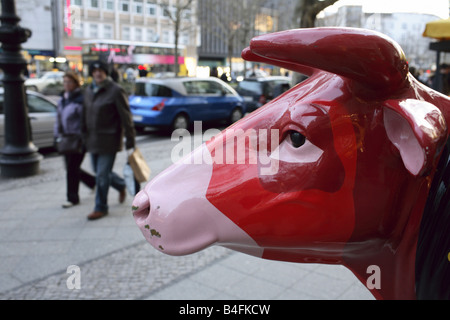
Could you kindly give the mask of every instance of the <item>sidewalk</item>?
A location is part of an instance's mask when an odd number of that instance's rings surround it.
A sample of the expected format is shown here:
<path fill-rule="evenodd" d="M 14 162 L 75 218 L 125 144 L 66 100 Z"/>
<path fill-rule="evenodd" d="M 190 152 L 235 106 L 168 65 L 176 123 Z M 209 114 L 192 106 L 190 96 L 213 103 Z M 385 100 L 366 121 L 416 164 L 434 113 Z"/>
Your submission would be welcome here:
<path fill-rule="evenodd" d="M 110 213 L 106 218 L 90 222 L 85 217 L 93 210 L 94 194 L 84 186 L 80 187 L 81 205 L 68 209 L 62 209 L 61 205 L 65 199 L 65 181 L 63 161 L 60 157 L 44 159 L 41 164 L 41 173 L 33 177 L 17 179 L 0 179 L 0 299 L 174 299 L 178 300 L 247 299 L 374 299 L 368 290 L 345 267 L 322 265 L 298 264 L 264 260 L 239 253 L 220 247 L 213 247 L 193 255 L 182 257 L 171 257 L 160 253 L 147 244 L 134 222 L 131 211 L 132 196 L 128 196 L 124 204 L 118 204 L 118 193 L 112 189 L 109 194 Z M 168 140 L 142 144 L 140 148 L 152 168 L 152 177 L 171 164 Z M 66 282 L 71 274 L 67 273 L 67 268 L 73 264 L 80 268 L 81 290 L 69 290 Z M 122 152 L 116 159 L 115 171 L 121 175 L 126 155 Z M 89 157 L 85 158 L 83 168 L 90 169 Z"/>

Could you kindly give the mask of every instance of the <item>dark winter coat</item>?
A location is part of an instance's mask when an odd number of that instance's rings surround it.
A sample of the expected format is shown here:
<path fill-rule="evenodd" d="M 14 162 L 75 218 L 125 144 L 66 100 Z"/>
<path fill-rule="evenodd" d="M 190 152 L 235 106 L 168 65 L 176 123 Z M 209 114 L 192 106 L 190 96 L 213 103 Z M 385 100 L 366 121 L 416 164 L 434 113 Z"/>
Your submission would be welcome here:
<path fill-rule="evenodd" d="M 125 135 L 126 141 L 126 149 L 130 149 L 135 147 L 135 132 L 129 105 L 128 100 L 128 96 L 123 88 L 108 78 L 100 86 L 96 88 L 91 84 L 85 89 L 84 96 L 84 105 L 85 109 L 84 116 L 84 123 L 86 134 L 85 138 L 87 150 L 92 153 L 113 153 L 123 150 L 123 138 Z"/>
<path fill-rule="evenodd" d="M 57 137 L 62 135 L 62 133 L 69 134 L 73 134 L 82 135 L 82 128 L 83 98 L 82 93 L 80 89 L 77 89 L 72 92 L 66 97 L 63 92 L 60 100 L 58 101 L 57 110 L 58 113 L 57 120 L 54 127 L 54 136 Z"/>

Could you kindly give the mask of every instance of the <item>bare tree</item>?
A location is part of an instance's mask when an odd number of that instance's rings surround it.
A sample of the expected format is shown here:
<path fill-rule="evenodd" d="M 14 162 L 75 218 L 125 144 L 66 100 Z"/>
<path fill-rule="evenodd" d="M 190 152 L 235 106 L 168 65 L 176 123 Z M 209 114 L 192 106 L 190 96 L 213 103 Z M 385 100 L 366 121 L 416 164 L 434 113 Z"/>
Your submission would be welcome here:
<path fill-rule="evenodd" d="M 204 0 L 204 9 L 208 10 L 209 16 L 207 21 L 202 20 L 202 26 L 218 38 L 222 39 L 226 45 L 227 49 L 227 58 L 231 71 L 232 65 L 232 57 L 237 46 L 243 49 L 255 32 L 255 23 L 257 15 L 261 12 L 261 7 L 266 0 Z"/>
<path fill-rule="evenodd" d="M 187 24 L 182 23 L 186 20 L 186 13 L 190 11 L 195 0 L 172 0 L 173 4 L 171 5 L 169 0 L 162 0 L 159 4 L 163 11 L 165 16 L 169 18 L 173 25 L 174 38 L 175 50 L 174 72 L 176 77 L 178 76 L 179 68 L 179 54 L 178 50 L 179 44 L 179 40 L 181 32 L 190 28 L 191 28 L 191 23 L 190 25 L 189 20 Z"/>
<path fill-rule="evenodd" d="M 339 0 L 298 0 L 297 5 L 295 9 L 296 13 L 296 17 L 300 20 L 299 23 L 299 27 L 304 28 L 310 28 L 315 26 L 316 17 L 321 11 L 337 2 Z"/>

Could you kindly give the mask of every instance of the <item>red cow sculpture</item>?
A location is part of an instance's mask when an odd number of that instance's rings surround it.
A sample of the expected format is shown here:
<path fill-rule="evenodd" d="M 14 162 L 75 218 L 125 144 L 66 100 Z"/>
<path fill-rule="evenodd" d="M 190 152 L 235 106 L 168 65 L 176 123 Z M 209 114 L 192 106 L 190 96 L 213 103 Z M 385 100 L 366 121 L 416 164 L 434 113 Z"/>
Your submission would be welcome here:
<path fill-rule="evenodd" d="M 369 289 L 377 299 L 450 299 L 450 193 L 449 144 L 450 99 L 422 85 L 409 74 L 404 54 L 396 43 L 383 35 L 369 30 L 346 28 L 314 28 L 285 31 L 256 37 L 243 52 L 243 58 L 251 61 L 268 63 L 309 75 L 308 79 L 233 125 L 152 180 L 134 199 L 133 214 L 146 239 L 159 251 L 172 255 L 190 254 L 215 244 L 267 259 L 304 263 L 340 264 L 346 266 L 366 285 L 370 266 L 377 266 L 381 272 L 379 287 Z"/>

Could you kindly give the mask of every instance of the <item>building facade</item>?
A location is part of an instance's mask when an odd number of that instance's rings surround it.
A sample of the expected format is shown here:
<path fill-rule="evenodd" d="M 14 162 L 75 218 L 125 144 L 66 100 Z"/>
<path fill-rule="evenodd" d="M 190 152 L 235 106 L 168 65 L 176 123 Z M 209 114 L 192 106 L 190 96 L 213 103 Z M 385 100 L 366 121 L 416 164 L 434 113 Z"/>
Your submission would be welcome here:
<path fill-rule="evenodd" d="M 147 54 L 143 52 L 133 52 L 133 46 L 136 50 L 140 48 L 150 55 L 163 55 L 167 58 L 168 54 L 161 53 L 163 48 L 175 48 L 174 18 L 177 9 L 192 1 L 192 3 L 188 8 L 184 9 L 180 18 L 180 26 L 178 44 L 183 67 L 179 70 L 184 74 L 193 73 L 186 68 L 195 66 L 197 58 L 196 48 L 197 44 L 197 29 L 191 26 L 196 26 L 195 1 L 181 0 L 72 0 L 63 2 L 64 8 L 64 31 L 62 36 L 64 44 L 62 55 L 71 56 L 76 51 L 81 51 L 81 55 L 90 53 L 85 51 L 87 47 L 83 44 L 88 40 L 100 39 L 111 43 L 122 44 L 121 50 L 129 54 Z M 132 64 L 136 67 L 144 68 L 150 72 L 169 72 L 174 62 L 169 59 L 153 59 L 149 58 L 149 64 L 142 60 L 138 61 L 123 59 L 116 59 L 115 64 Z M 72 62 L 79 67 L 83 63 L 83 59 Z M 117 54 L 118 47 L 113 47 Z M 98 50 L 104 50 L 101 46 Z"/>
<path fill-rule="evenodd" d="M 34 71 L 39 72 L 50 67 L 61 69 L 71 69 L 87 72 L 84 57 L 90 56 L 89 47 L 86 42 L 99 41 L 96 51 L 105 51 L 105 41 L 116 54 L 117 58 L 114 62 L 118 68 L 127 65 L 148 69 L 150 73 L 157 63 L 156 71 L 170 71 L 174 63 L 173 58 L 167 58 L 169 50 L 174 51 L 175 45 L 174 19 L 178 7 L 183 7 L 182 14 L 179 20 L 181 26 L 178 33 L 178 45 L 181 65 L 180 72 L 187 74 L 192 72 L 187 68 L 195 68 L 197 61 L 197 41 L 196 0 L 16 0 L 17 14 L 22 18 L 21 25 L 30 28 L 33 32 L 34 38 L 23 44 L 24 51 L 32 53 L 27 57 Z M 131 59 L 119 59 L 120 55 L 136 55 L 133 50 L 138 48 L 148 48 L 148 54 L 159 55 L 164 55 L 165 59 L 161 58 L 152 60 L 148 63 Z M 41 53 L 36 51 L 35 47 L 45 52 L 45 59 L 40 54 L 39 59 L 44 59 L 41 64 L 46 68 L 35 68 L 36 59 L 34 53 Z M 189 7 L 183 8 L 186 3 L 191 3 Z M 141 58 L 144 52 L 137 52 Z"/>
<path fill-rule="evenodd" d="M 31 73 L 39 76 L 42 72 L 53 69 L 74 69 L 86 73 L 86 62 L 100 56 L 114 63 L 118 68 L 132 65 L 136 68 L 144 68 L 153 73 L 163 72 L 171 70 L 173 62 L 169 56 L 173 55 L 175 39 L 173 16 L 177 9 L 189 3 L 189 7 L 183 11 L 178 36 L 179 55 L 182 55 L 180 73 L 188 75 L 205 75 L 203 68 L 211 69 L 216 66 L 234 66 L 237 71 L 244 71 L 246 64 L 240 57 L 240 53 L 254 36 L 293 27 L 291 17 L 296 0 L 104 0 L 15 0 L 18 14 L 22 18 L 21 25 L 30 28 L 33 32 L 33 37 L 23 45 L 25 55 L 30 64 Z M 155 66 L 153 60 L 158 60 L 159 64 Z M 109 51 L 113 52 L 114 57 L 110 56 Z M 143 58 L 151 62 L 146 64 Z M 155 55 L 163 55 L 156 59 Z"/>
<path fill-rule="evenodd" d="M 56 31 L 58 27 L 54 22 L 57 13 L 53 5 L 53 0 L 16 0 L 16 10 L 17 14 L 21 19 L 19 23 L 21 27 L 27 28 L 32 31 L 32 36 L 26 42 L 22 44 L 23 54 L 26 59 L 29 63 L 29 68 L 28 72 L 31 74 L 38 74 L 49 69 L 53 68 L 57 54 L 57 49 L 59 45 L 60 38 Z"/>
<path fill-rule="evenodd" d="M 266 33 L 287 29 L 291 26 L 292 17 L 286 12 L 293 13 L 292 6 L 296 0 L 229 0 L 225 1 L 215 0 L 198 0 L 198 20 L 200 28 L 201 42 L 198 48 L 199 66 L 207 68 L 231 68 L 234 73 L 242 74 L 251 66 L 240 58 L 242 50 L 247 47 L 251 39 L 255 36 Z"/>
<path fill-rule="evenodd" d="M 30 72 L 38 75 L 44 71 L 56 68 L 63 70 L 69 68 L 86 73 L 86 62 L 100 56 L 119 67 L 131 65 L 136 68 L 142 68 L 154 74 L 172 70 L 175 62 L 175 36 L 173 16 L 183 7 L 178 35 L 178 54 L 182 58 L 177 60 L 181 64 L 180 73 L 188 75 L 206 75 L 214 67 L 232 67 L 233 72 L 242 73 L 252 65 L 240 59 L 240 53 L 249 43 L 252 37 L 260 34 L 298 27 L 298 22 L 294 14 L 298 0 L 90 0 L 15 0 L 18 15 L 21 19 L 20 25 L 32 29 L 33 35 L 22 47 L 30 66 Z M 430 39 L 421 36 L 427 21 L 436 20 L 437 16 L 411 13 L 368 13 L 363 11 L 361 6 L 343 6 L 333 14 L 321 14 L 317 21 L 317 26 L 341 26 L 367 28 L 379 31 L 393 38 L 402 46 L 412 66 L 419 68 L 428 68 L 432 66 L 435 56 L 429 52 Z"/>

